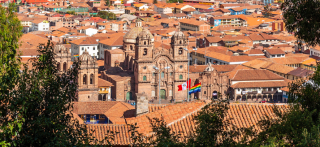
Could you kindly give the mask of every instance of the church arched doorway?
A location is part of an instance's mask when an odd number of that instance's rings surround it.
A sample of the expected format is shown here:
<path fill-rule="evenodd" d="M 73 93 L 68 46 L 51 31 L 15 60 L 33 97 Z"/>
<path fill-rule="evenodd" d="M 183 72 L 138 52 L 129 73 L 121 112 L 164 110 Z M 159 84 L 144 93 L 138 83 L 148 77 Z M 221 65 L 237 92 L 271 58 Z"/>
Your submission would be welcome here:
<path fill-rule="evenodd" d="M 132 93 L 131 92 L 127 92 L 126 96 L 126 100 L 133 100 L 132 95 Z"/>
<path fill-rule="evenodd" d="M 160 92 L 160 97 L 161 99 L 165 99 L 166 97 L 166 90 L 165 89 L 161 89 Z"/>
<path fill-rule="evenodd" d="M 212 96 L 213 100 L 217 99 L 218 98 L 218 94 L 217 91 L 213 91 Z"/>

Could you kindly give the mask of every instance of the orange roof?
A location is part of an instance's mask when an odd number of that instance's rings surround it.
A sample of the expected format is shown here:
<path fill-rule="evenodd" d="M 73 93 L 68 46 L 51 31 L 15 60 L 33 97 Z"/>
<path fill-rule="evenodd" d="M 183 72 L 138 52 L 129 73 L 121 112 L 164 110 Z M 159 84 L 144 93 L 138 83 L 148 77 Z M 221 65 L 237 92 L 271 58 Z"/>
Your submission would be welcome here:
<path fill-rule="evenodd" d="M 227 112 L 226 113 L 226 120 L 230 120 L 230 123 L 234 125 L 239 128 L 247 128 L 252 127 L 255 129 L 259 130 L 258 122 L 268 116 L 271 118 L 276 118 L 273 110 L 274 104 L 245 103 L 238 104 L 236 103 L 231 103 Z M 168 127 L 174 132 L 171 133 L 180 133 L 181 137 L 181 141 L 190 133 L 194 133 L 197 124 L 194 119 L 197 114 L 198 110 L 188 115 L 182 115 L 186 113 L 183 111 L 176 111 L 180 108 L 186 109 L 182 104 L 176 104 L 174 105 L 166 106 L 156 111 L 149 113 L 150 118 L 159 117 L 163 115 Z M 118 132 L 114 137 L 116 137 L 110 142 L 114 145 L 129 145 L 133 143 L 130 137 L 130 126 L 126 125 L 115 125 L 93 124 L 88 125 L 88 131 L 99 141 L 103 140 L 109 135 L 109 131 Z M 146 113 L 143 118 L 139 116 L 133 119 L 139 118 L 139 121 L 137 123 L 138 130 L 142 130 L 142 132 L 146 132 L 150 126 L 149 120 L 145 117 Z M 289 105 L 283 104 L 275 104 L 281 111 L 285 111 L 289 109 Z M 175 121 L 173 122 L 167 121 L 169 116 Z M 190 108 L 194 111 L 195 106 Z M 189 103 L 185 103 L 186 105 L 190 105 Z M 184 117 L 176 117 L 181 115 Z M 170 112 L 167 115 L 166 112 Z M 230 130 L 231 128 L 225 128 Z M 165 109 L 167 111 L 162 111 Z"/>
<path fill-rule="evenodd" d="M 179 23 L 184 23 L 193 25 L 197 26 L 202 25 L 206 24 L 204 25 L 209 25 L 203 21 L 198 21 L 194 19 L 183 19 L 179 21 L 181 22 Z"/>
<path fill-rule="evenodd" d="M 187 12 L 192 12 L 196 10 L 193 8 L 185 8 L 187 9 L 183 9 L 182 11 Z"/>

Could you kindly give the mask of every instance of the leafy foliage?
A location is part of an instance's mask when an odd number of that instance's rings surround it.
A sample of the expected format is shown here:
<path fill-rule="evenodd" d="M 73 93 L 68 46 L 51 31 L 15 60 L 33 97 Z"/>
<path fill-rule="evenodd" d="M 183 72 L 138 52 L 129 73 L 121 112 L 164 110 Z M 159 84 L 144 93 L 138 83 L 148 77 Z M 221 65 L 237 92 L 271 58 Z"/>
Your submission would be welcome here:
<path fill-rule="evenodd" d="M 310 45 L 316 45 L 320 43 L 320 30 L 319 32 L 320 24 L 320 1 L 316 0 L 285 0 L 282 4 L 283 15 L 285 24 L 288 31 L 294 33 L 294 34 L 299 40 L 303 40 L 304 41 Z"/>
<path fill-rule="evenodd" d="M 269 18 L 271 16 L 270 9 L 269 5 L 265 5 L 264 8 L 264 10 L 262 12 L 263 16 L 267 18 Z"/>
<path fill-rule="evenodd" d="M 157 4 L 157 0 L 153 0 L 153 4 Z"/>
<path fill-rule="evenodd" d="M 117 18 L 115 14 L 111 12 L 103 11 L 99 11 L 97 15 L 99 17 L 103 19 L 112 20 L 116 20 Z"/>
<path fill-rule="evenodd" d="M 182 3 L 183 3 L 183 0 L 168 0 L 168 3 L 179 3 L 177 2 Z"/>
<path fill-rule="evenodd" d="M 18 80 L 19 71 L 21 63 L 19 58 L 16 58 L 17 54 L 18 54 L 17 49 L 19 46 L 19 39 L 22 35 L 22 27 L 17 17 L 14 12 L 16 11 L 14 3 L 10 3 L 8 8 L 0 7 L 0 30 L 1 28 L 0 35 L 0 67 L 0 131 L 0 145 L 4 146 L 8 145 L 12 145 L 10 141 L 13 135 L 14 136 L 18 134 L 15 134 L 21 130 L 21 123 L 22 119 L 18 120 L 19 119 L 11 119 L 10 114 L 15 112 L 10 112 L 10 107 L 8 104 L 14 95 L 11 91 L 14 89 Z"/>

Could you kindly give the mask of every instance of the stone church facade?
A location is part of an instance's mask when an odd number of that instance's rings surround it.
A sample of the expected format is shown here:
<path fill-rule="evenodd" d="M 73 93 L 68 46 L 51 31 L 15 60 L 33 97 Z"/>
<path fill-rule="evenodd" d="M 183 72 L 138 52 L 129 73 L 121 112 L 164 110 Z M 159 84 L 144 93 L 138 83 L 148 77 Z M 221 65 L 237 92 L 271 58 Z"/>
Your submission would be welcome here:
<path fill-rule="evenodd" d="M 136 94 L 139 93 L 143 93 L 149 97 L 149 99 L 159 100 L 159 96 L 164 101 L 168 101 L 172 100 L 179 101 L 187 99 L 187 91 L 178 91 L 178 85 L 180 85 L 187 81 L 188 75 L 188 53 L 185 49 L 187 48 L 188 40 L 186 36 L 181 31 L 177 31 L 171 38 L 170 49 L 166 49 L 161 47 L 155 48 L 154 45 L 154 37 L 148 29 L 142 27 L 141 22 L 137 21 L 135 27 L 125 34 L 123 42 L 123 49 L 105 50 L 105 68 L 106 70 L 101 73 L 101 77 L 115 85 L 112 89 L 113 94 L 112 97 L 118 101 L 131 100 L 135 100 Z M 223 76 L 211 67 L 205 69 L 207 70 L 196 73 L 190 73 L 190 77 L 193 81 L 191 85 L 192 86 L 202 81 L 203 88 L 202 92 L 195 95 L 193 94 L 190 96 L 202 99 L 212 98 L 212 92 L 221 93 L 228 89 L 228 83 L 227 76 Z"/>

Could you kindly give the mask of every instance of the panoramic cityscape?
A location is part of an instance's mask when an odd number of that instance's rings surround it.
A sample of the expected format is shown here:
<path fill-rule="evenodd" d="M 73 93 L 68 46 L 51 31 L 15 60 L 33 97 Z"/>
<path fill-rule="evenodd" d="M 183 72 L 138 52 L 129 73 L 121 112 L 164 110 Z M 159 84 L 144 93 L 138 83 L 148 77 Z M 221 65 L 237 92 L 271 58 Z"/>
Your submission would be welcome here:
<path fill-rule="evenodd" d="M 320 75 L 318 65 L 320 58 L 320 1 L 314 0 L 165 0 L 0 0 L 0 40 L 1 44 L 0 91 L 0 137 L 0 145 L 5 146 L 162 146 L 193 146 L 320 146 Z"/>

